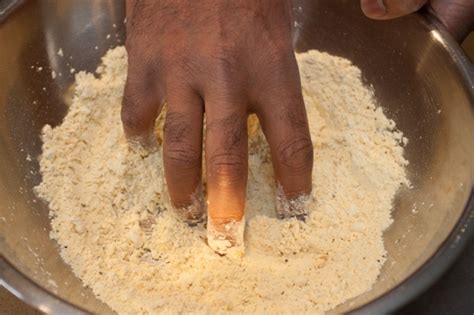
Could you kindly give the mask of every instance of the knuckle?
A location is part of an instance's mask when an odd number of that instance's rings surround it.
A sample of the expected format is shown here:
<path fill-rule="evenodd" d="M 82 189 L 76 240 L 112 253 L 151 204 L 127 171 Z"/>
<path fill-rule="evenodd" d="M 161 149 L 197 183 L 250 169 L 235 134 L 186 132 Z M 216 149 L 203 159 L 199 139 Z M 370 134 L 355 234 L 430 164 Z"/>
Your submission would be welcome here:
<path fill-rule="evenodd" d="M 247 121 L 239 114 L 231 114 L 226 117 L 221 119 L 213 120 L 209 121 L 207 128 L 209 132 L 222 133 L 224 136 L 223 148 L 226 150 L 231 150 L 237 146 L 241 146 L 246 138 L 247 132 Z"/>
<path fill-rule="evenodd" d="M 313 164 L 313 146 L 311 141 L 308 137 L 304 137 L 299 139 L 293 139 L 283 142 L 279 145 L 277 150 L 278 156 L 280 163 L 289 169 L 293 173 L 296 175 L 300 175 L 309 171 L 311 171 Z"/>
<path fill-rule="evenodd" d="M 221 185 L 230 185 L 244 182 L 246 178 L 247 174 L 247 168 L 246 159 L 242 155 L 231 153 L 225 154 L 219 154 L 215 155 L 209 159 L 208 174 L 209 179 Z"/>
<path fill-rule="evenodd" d="M 188 115 L 181 113 L 175 113 L 169 111 L 166 115 L 164 130 L 165 136 L 165 142 L 170 144 L 179 143 L 184 140 L 186 135 L 193 131 L 190 123 Z"/>
<path fill-rule="evenodd" d="M 178 169 L 183 170 L 196 169 L 201 167 L 201 156 L 200 152 L 196 150 L 189 146 L 181 145 L 168 145 L 164 153 L 164 159 L 168 167 L 172 168 L 174 170 Z"/>
<path fill-rule="evenodd" d="M 171 168 L 178 169 L 195 169 L 201 166 L 201 151 L 189 144 L 189 135 L 194 132 L 188 116 L 183 113 L 167 112 L 166 119 L 164 128 L 165 144 L 164 157 L 166 162 Z"/>

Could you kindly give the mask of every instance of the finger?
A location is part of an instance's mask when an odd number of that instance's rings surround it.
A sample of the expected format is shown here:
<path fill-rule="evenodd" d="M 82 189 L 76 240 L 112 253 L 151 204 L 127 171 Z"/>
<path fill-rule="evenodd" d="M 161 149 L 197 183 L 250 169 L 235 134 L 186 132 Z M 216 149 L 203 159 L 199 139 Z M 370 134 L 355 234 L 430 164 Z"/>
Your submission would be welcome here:
<path fill-rule="evenodd" d="M 165 123 L 163 155 L 166 180 L 171 201 L 174 209 L 179 218 L 191 224 L 195 224 L 201 222 L 203 214 L 201 180 L 202 160 L 202 137 L 203 103 L 200 97 L 192 90 L 188 87 L 176 87 L 167 91 L 167 99 L 168 109 L 166 114 Z"/>
<path fill-rule="evenodd" d="M 147 149 L 152 149 L 156 147 L 156 139 L 154 132 L 155 121 L 162 107 L 162 100 L 158 93 L 152 76 L 148 70 L 141 66 L 135 66 L 134 63 L 129 63 L 127 78 L 124 90 L 124 94 L 122 102 L 121 115 L 122 122 L 125 134 L 130 144 L 140 144 Z"/>
<path fill-rule="evenodd" d="M 361 0 L 361 6 L 362 10 L 366 16 L 375 19 L 390 19 L 398 17 L 412 13 L 418 10 L 428 2 L 428 0 Z"/>
<path fill-rule="evenodd" d="M 434 0 L 430 2 L 430 9 L 432 12 L 446 28 L 456 40 L 460 42 L 468 35 L 470 31 L 474 30 L 474 1 L 458 0 L 452 0 L 448 1 L 444 0 Z"/>
<path fill-rule="evenodd" d="M 261 123 L 263 131 L 270 146 L 273 166 L 277 183 L 277 216 L 281 218 L 296 217 L 303 221 L 307 213 L 309 200 L 312 187 L 313 147 L 309 131 L 308 122 L 300 85 L 297 68 L 291 67 L 295 70 L 287 70 L 288 76 L 281 80 L 275 79 L 273 84 L 284 88 L 274 88 L 263 94 L 265 103 L 258 107 L 257 115 Z"/>
<path fill-rule="evenodd" d="M 220 254 L 226 254 L 231 247 L 243 249 L 244 214 L 248 164 L 247 153 L 247 117 L 246 106 L 243 102 L 214 99 L 206 99 L 206 144 L 205 148 L 207 171 L 208 208 L 208 245 Z"/>

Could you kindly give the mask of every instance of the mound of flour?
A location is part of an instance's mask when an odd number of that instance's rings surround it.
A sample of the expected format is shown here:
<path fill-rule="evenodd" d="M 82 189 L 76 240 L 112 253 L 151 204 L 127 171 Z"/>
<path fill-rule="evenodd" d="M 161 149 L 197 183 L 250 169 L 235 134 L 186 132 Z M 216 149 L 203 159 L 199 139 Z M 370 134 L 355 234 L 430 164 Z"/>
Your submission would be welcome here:
<path fill-rule="evenodd" d="M 82 72 L 76 75 L 77 86 L 73 103 L 62 124 L 54 128 L 48 125 L 43 128 L 43 153 L 39 161 L 44 181 L 36 188 L 38 194 L 49 203 L 52 229 L 51 237 L 59 243 L 62 257 L 86 286 L 91 287 L 96 296 L 120 314 L 185 313 L 321 313 L 371 288 L 385 260 L 385 253 L 382 235 L 391 222 L 392 199 L 401 185 L 408 184 L 402 145 L 406 140 L 375 104 L 372 92 L 362 84 L 360 70 L 344 59 L 315 51 L 297 55 L 314 146 L 313 197 L 311 212 L 305 224 L 295 219 L 281 221 L 275 218 L 275 187 L 267 146 L 254 120 L 250 122 L 250 163 L 245 237 L 246 255 L 238 261 L 217 255 L 206 244 L 204 227 L 191 228 L 175 219 L 169 209 L 160 151 L 149 155 L 129 149 L 122 132 L 120 108 L 127 68 L 125 48 L 119 47 L 106 53 L 96 75 Z"/>

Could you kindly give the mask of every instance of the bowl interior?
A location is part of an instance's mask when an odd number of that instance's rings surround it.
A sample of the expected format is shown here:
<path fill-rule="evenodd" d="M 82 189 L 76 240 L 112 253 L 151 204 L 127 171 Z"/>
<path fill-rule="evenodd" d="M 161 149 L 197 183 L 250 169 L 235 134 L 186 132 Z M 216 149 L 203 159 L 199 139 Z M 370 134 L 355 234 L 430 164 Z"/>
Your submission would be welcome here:
<path fill-rule="evenodd" d="M 295 42 L 297 51 L 317 49 L 347 58 L 362 70 L 365 82 L 373 87 L 376 98 L 386 113 L 409 139 L 405 157 L 410 161 L 409 174 L 414 188 L 400 191 L 394 203 L 394 223 L 385 233 L 385 245 L 388 252 L 388 259 L 377 282 L 372 290 L 340 306 L 338 312 L 347 311 L 368 303 L 386 293 L 409 277 L 436 253 L 462 215 L 473 186 L 474 124 L 471 89 L 442 36 L 416 15 L 392 21 L 378 22 L 363 17 L 356 1 L 343 0 L 331 1 L 295 0 Z M 69 69 L 93 71 L 108 48 L 123 44 L 124 36 L 124 9 L 122 1 L 95 1 L 38 1 L 27 1 L 0 24 L 0 42 L 4 43 L 0 52 L 0 252 L 10 264 L 40 287 L 73 304 L 95 313 L 109 313 L 110 309 L 98 300 L 85 288 L 59 256 L 57 244 L 49 239 L 48 206 L 36 198 L 32 188 L 41 181 L 37 159 L 41 152 L 40 130 L 44 124 L 59 125 L 72 98 L 74 76 Z M 57 55 L 60 48 L 64 56 Z"/>

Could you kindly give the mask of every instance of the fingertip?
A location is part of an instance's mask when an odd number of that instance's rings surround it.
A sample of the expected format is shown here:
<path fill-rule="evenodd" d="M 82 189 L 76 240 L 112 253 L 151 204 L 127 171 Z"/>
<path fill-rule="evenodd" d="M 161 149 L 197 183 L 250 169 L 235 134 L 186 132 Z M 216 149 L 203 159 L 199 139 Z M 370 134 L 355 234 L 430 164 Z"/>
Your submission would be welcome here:
<path fill-rule="evenodd" d="M 193 195 L 191 204 L 183 206 L 184 205 L 177 206 L 173 206 L 173 210 L 176 215 L 178 219 L 186 223 L 191 226 L 195 226 L 205 221 L 205 216 L 204 209 L 202 203 L 202 196 L 198 197 Z"/>
<path fill-rule="evenodd" d="M 224 255 L 234 257 L 242 257 L 244 253 L 244 238 L 245 220 L 243 216 L 239 220 L 231 220 L 224 224 L 220 223 L 216 223 L 209 215 L 207 227 L 207 242 L 210 248 L 220 255 Z"/>
<path fill-rule="evenodd" d="M 218 191 L 213 191 L 208 197 L 208 209 L 207 232 L 208 245 L 217 253 L 221 255 L 234 255 L 240 252 L 243 253 L 244 243 L 243 237 L 244 235 L 245 219 L 244 215 L 245 207 L 245 193 L 239 190 L 228 190 L 227 187 Z"/>
<path fill-rule="evenodd" d="M 305 221 L 307 216 L 309 212 L 311 197 L 311 192 L 302 192 L 288 196 L 285 192 L 282 186 L 278 183 L 277 188 L 276 196 L 277 200 L 276 206 L 277 206 L 276 212 L 279 219 L 297 218 L 298 220 Z"/>
<path fill-rule="evenodd" d="M 387 10 L 383 0 L 361 0 L 361 8 L 364 14 L 368 17 L 374 19 L 380 19 L 384 17 L 387 13 Z"/>

